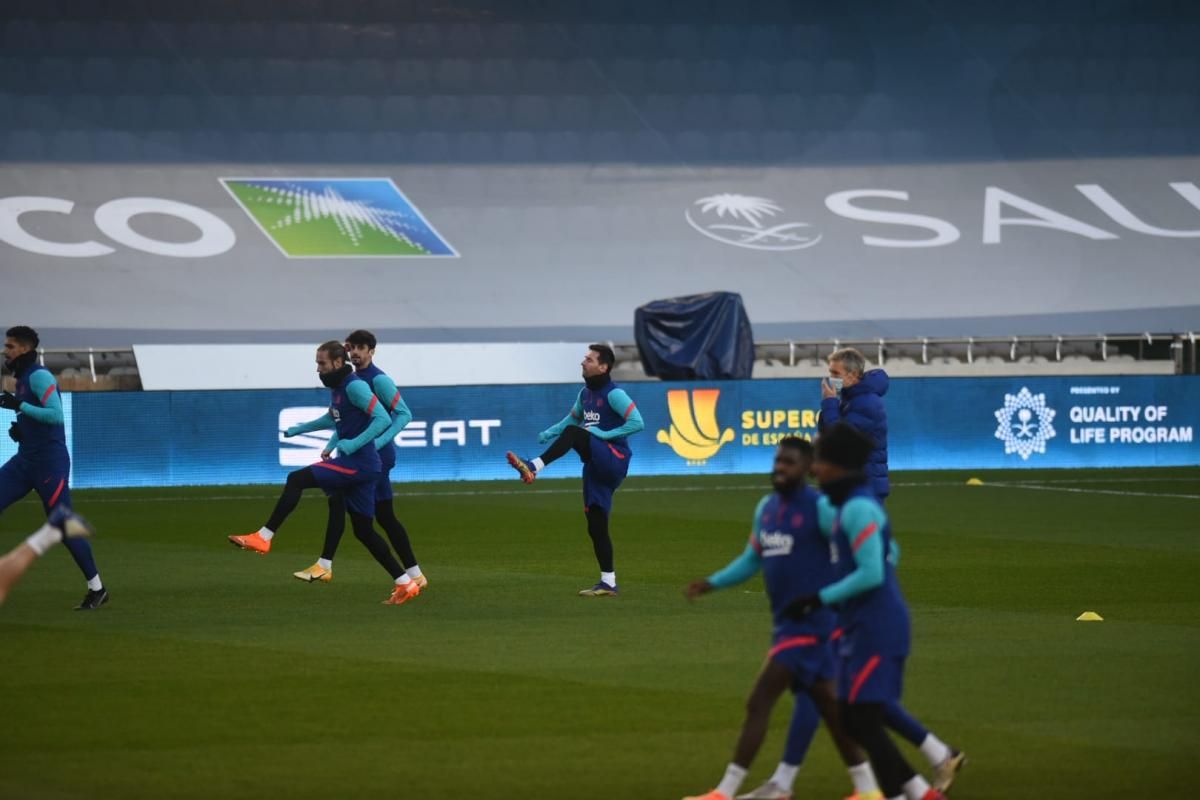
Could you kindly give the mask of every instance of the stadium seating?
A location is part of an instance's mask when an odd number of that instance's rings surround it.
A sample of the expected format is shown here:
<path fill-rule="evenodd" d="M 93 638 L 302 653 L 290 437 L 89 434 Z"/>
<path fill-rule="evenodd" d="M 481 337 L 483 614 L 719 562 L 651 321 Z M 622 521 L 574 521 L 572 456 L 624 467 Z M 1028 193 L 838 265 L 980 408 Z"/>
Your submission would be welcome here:
<path fill-rule="evenodd" d="M 788 162 L 816 145 L 825 162 L 1188 153 L 1200 146 L 1200 109 L 1193 89 L 1200 78 L 1200 6 L 1171 0 L 1116 6 L 1109 3 L 939 3 L 914 9 L 908 24 L 885 23 L 834 4 L 755 3 L 752 9 L 713 3 L 506 3 L 471 2 L 450 16 L 419 3 L 256 2 L 238 5 L 238 14 L 196 5 L 122 0 L 103 4 L 9 2 L 0 32 L 0 98 L 13 125 L 0 140 L 0 159 L 152 161 L 164 155 L 198 161 L 260 158 L 257 142 L 269 138 L 290 160 L 369 158 L 381 160 L 556 161 Z M 419 133 L 411 147 L 380 147 L 390 133 Z M 336 152 L 326 150 L 328 132 L 338 132 Z M 647 131 L 658 145 L 641 147 Z"/>

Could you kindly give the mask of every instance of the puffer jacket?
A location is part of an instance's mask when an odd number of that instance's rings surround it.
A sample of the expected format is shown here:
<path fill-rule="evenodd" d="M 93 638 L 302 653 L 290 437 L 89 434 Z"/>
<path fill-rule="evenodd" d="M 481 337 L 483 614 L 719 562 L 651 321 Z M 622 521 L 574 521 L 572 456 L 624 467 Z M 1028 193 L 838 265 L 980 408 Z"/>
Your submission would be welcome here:
<path fill-rule="evenodd" d="M 886 498 L 890 492 L 888 473 L 888 455 L 887 438 L 888 428 L 886 408 L 883 399 L 888 390 L 890 379 L 883 369 L 876 369 L 865 372 L 860 381 L 851 387 L 844 388 L 839 397 L 827 398 L 822 401 L 822 409 L 818 422 L 818 430 L 822 432 L 842 420 L 872 438 L 877 445 L 868 462 L 866 470 L 870 485 L 878 498 Z"/>

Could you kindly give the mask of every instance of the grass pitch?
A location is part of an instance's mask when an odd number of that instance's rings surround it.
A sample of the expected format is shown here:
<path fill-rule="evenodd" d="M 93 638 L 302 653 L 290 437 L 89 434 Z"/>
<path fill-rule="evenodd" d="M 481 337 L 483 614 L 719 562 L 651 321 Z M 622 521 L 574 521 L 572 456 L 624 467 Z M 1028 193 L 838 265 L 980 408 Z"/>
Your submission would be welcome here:
<path fill-rule="evenodd" d="M 68 555 L 59 548 L 38 563 L 0 611 L 0 797 L 5 798 L 463 798 L 676 798 L 712 788 L 730 756 L 744 698 L 769 644 L 770 621 L 759 581 L 687 605 L 680 593 L 685 582 L 721 567 L 742 548 L 763 477 L 631 479 L 618 497 L 613 526 L 622 598 L 590 601 L 574 595 L 597 578 L 574 481 L 402 486 L 398 505 L 432 585 L 426 595 L 401 608 L 381 606 L 390 582 L 348 532 L 330 585 L 303 585 L 289 574 L 315 561 L 323 531 L 324 503 L 305 500 L 264 557 L 233 549 L 224 538 L 259 526 L 274 502 L 274 487 L 76 492 L 76 505 L 99 526 L 96 554 L 114 602 L 97 614 L 71 612 L 85 588 Z M 900 576 L 914 615 L 914 651 L 908 669 L 906 706 L 972 760 L 952 795 L 977 799 L 1150 797 L 1192 788 L 1200 730 L 1200 470 L 982 473 L 989 486 L 967 487 L 962 473 L 900 474 L 889 506 L 903 551 Z M 797 798 L 848 795 L 849 782 L 822 732 L 796 782 Z M 0 517 L 0 547 L 7 549 L 40 522 L 40 507 L 25 500 Z M 768 776 L 780 753 L 789 709 L 782 705 L 746 787 Z M 1104 623 L 1074 622 L 1087 609 L 1104 615 Z"/>

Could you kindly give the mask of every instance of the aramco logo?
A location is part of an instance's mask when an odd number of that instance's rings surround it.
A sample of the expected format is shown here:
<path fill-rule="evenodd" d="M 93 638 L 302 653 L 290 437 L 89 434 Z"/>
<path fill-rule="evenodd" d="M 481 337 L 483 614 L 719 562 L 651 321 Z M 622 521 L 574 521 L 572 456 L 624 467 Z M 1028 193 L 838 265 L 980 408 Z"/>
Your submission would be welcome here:
<path fill-rule="evenodd" d="M 656 437 L 658 442 L 670 446 L 676 454 L 692 463 L 702 464 L 735 438 L 733 428 L 727 428 L 722 431 L 718 422 L 716 410 L 720 394 L 719 389 L 698 389 L 690 392 L 686 390 L 669 390 L 667 396 L 671 424 L 668 430 L 659 430 Z"/>

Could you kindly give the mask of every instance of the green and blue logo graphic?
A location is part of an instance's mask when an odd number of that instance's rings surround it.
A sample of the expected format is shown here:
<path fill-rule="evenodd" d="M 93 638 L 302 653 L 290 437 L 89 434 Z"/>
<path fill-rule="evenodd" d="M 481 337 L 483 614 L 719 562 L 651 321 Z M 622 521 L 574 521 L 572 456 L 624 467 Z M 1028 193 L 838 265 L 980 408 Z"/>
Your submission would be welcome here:
<path fill-rule="evenodd" d="M 222 184 L 273 243 L 288 257 L 458 257 L 457 253 L 390 178 L 221 178 Z"/>

